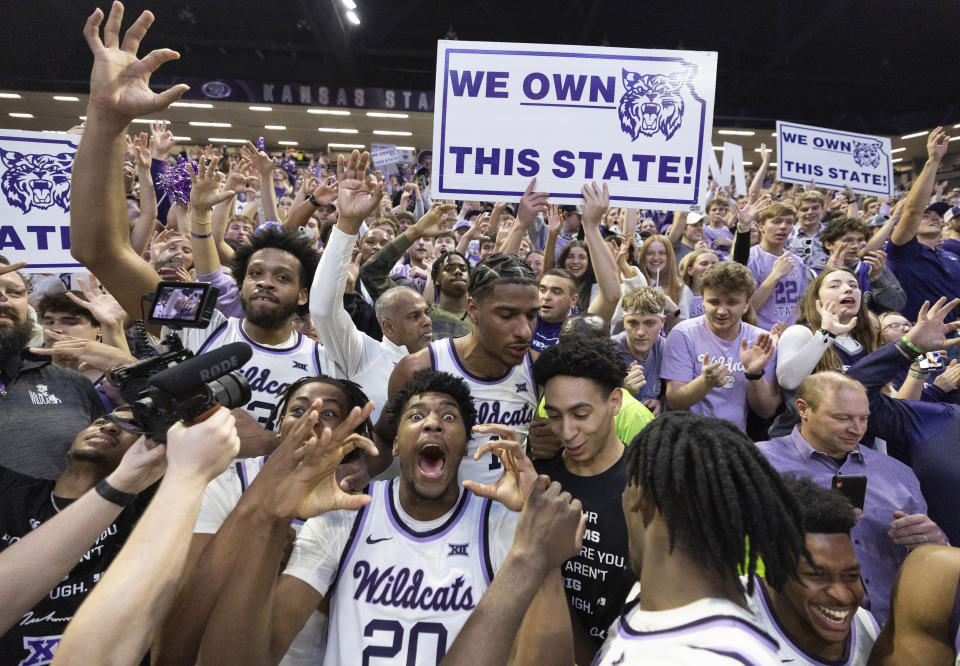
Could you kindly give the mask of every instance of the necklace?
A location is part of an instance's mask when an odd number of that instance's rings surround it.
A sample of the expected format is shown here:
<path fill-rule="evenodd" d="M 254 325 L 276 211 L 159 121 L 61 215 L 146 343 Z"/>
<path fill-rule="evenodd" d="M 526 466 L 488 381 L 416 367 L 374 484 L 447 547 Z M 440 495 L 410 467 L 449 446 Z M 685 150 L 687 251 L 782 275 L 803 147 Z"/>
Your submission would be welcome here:
<path fill-rule="evenodd" d="M 58 513 L 62 510 L 58 506 L 55 500 L 53 491 L 51 491 L 50 496 L 50 500 L 53 507 L 56 513 Z"/>

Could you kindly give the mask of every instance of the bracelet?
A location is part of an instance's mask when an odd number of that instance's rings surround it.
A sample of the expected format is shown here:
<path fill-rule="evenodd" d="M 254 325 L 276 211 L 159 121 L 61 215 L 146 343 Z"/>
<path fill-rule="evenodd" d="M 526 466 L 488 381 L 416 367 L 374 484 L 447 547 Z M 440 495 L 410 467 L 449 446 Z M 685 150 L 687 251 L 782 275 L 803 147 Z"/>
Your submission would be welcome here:
<path fill-rule="evenodd" d="M 306 201 L 307 201 L 313 205 L 314 207 L 318 208 L 322 205 L 321 204 L 313 195 L 313 193 L 311 193 L 306 197 Z"/>
<path fill-rule="evenodd" d="M 758 373 L 749 373 L 744 370 L 744 376 L 747 380 L 752 381 L 761 380 L 764 376 L 764 372 L 762 371 Z"/>
<path fill-rule="evenodd" d="M 821 328 L 816 332 L 820 333 L 829 340 L 835 340 L 837 336 L 834 334 L 826 330 L 826 329 Z"/>
<path fill-rule="evenodd" d="M 921 380 L 925 379 L 930 375 L 929 370 L 915 370 L 911 368 L 908 371 L 908 375 L 916 379 L 921 379 Z"/>
<path fill-rule="evenodd" d="M 920 356 L 924 356 L 924 351 L 905 336 L 904 336 L 899 339 L 900 343 L 901 342 L 908 348 L 913 351 L 915 355 Z"/>
<path fill-rule="evenodd" d="M 917 360 L 926 356 L 923 354 L 918 354 L 914 351 L 915 345 L 908 345 L 902 337 L 893 343 L 901 354 L 908 359 Z"/>
<path fill-rule="evenodd" d="M 212 231 L 205 234 L 198 234 L 192 231 L 191 230 L 190 234 L 192 238 L 202 239 L 205 238 L 209 238 L 213 235 Z"/>
<path fill-rule="evenodd" d="M 101 497 L 110 502 L 122 507 L 128 506 L 138 495 L 134 493 L 125 493 L 115 488 L 104 478 L 95 486 L 95 490 Z"/>

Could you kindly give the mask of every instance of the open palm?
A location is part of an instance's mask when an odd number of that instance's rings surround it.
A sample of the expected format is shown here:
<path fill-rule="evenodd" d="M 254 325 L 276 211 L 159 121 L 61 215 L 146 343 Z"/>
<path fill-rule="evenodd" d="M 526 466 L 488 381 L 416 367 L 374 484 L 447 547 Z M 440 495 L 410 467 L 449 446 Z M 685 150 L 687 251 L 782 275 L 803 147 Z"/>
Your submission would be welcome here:
<path fill-rule="evenodd" d="M 137 55 L 140 43 L 155 18 L 149 11 L 144 11 L 128 29 L 121 45 L 120 40 L 120 29 L 123 16 L 123 4 L 114 2 L 105 26 L 102 42 L 99 33 L 99 27 L 104 14 L 99 8 L 89 17 L 84 29 L 84 36 L 94 56 L 94 63 L 91 75 L 90 102 L 91 111 L 102 111 L 107 118 L 124 125 L 137 116 L 149 114 L 164 109 L 188 90 L 188 86 L 179 84 L 161 93 L 154 92 L 149 86 L 150 75 L 163 63 L 179 58 L 179 54 L 169 49 L 154 50 L 141 59 Z"/>
<path fill-rule="evenodd" d="M 342 155 L 338 155 L 337 174 L 337 179 L 339 183 L 338 202 L 338 208 L 340 215 L 350 218 L 365 218 L 374 210 L 382 198 L 383 186 L 382 176 L 379 172 L 375 175 L 365 176 L 366 170 L 370 162 L 370 156 L 368 152 L 360 154 L 358 150 L 354 150 L 347 162 Z"/>

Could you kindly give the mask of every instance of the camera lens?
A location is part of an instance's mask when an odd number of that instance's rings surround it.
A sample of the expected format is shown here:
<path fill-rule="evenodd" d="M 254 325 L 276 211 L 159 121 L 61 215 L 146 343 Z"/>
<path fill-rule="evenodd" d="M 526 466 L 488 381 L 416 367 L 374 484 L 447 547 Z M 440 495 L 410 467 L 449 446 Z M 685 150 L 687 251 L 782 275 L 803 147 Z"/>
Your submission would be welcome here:
<path fill-rule="evenodd" d="M 241 407 L 251 400 L 251 390 L 248 382 L 240 373 L 235 371 L 225 375 L 216 380 L 209 382 L 208 386 L 215 400 L 221 405 L 229 409 Z"/>

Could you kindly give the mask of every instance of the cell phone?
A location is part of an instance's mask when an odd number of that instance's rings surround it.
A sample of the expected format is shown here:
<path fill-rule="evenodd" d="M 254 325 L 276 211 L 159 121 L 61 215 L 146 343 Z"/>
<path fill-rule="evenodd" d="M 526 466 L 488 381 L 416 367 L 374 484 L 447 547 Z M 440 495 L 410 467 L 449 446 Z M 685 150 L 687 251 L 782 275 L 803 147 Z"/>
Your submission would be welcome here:
<path fill-rule="evenodd" d="M 841 492 L 850 502 L 856 508 L 863 509 L 866 489 L 867 479 L 866 475 L 838 475 L 832 477 L 831 487 Z"/>
<path fill-rule="evenodd" d="M 932 352 L 927 352 L 924 359 L 921 359 L 918 364 L 921 369 L 926 370 L 943 368 L 941 353 L 937 351 Z"/>

